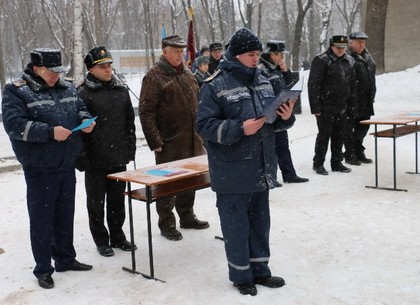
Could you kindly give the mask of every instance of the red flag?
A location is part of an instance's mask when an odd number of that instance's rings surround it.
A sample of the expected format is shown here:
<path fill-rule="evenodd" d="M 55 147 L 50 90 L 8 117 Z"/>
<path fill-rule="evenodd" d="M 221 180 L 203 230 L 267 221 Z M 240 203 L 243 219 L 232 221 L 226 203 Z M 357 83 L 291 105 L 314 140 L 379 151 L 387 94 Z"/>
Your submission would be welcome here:
<path fill-rule="evenodd" d="M 189 26 L 187 42 L 187 64 L 190 69 L 191 67 L 193 62 L 194 62 L 196 55 L 195 45 L 194 40 L 194 35 L 193 22 L 191 19 L 189 22 Z"/>

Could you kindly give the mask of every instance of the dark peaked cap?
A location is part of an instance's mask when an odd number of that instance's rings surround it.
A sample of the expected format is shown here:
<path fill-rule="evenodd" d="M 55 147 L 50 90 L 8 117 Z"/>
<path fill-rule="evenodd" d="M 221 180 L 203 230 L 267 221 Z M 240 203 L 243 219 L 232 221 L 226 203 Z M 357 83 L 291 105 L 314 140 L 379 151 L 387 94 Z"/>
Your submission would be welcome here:
<path fill-rule="evenodd" d="M 170 46 L 178 48 L 183 48 L 187 47 L 187 43 L 180 37 L 177 35 L 171 35 L 162 39 L 162 48 L 164 48 L 168 46 Z"/>
<path fill-rule="evenodd" d="M 330 41 L 330 45 L 336 47 L 340 48 L 344 48 L 346 47 L 348 43 L 348 39 L 347 36 L 343 35 L 335 35 L 331 37 Z"/>
<path fill-rule="evenodd" d="M 98 46 L 94 47 L 89 51 L 85 57 L 84 61 L 87 69 L 91 69 L 94 65 L 99 64 L 112 63 L 113 59 L 110 52 L 103 46 Z"/>
<path fill-rule="evenodd" d="M 210 51 L 223 50 L 223 47 L 221 43 L 219 42 L 214 42 L 210 44 L 209 49 Z"/>

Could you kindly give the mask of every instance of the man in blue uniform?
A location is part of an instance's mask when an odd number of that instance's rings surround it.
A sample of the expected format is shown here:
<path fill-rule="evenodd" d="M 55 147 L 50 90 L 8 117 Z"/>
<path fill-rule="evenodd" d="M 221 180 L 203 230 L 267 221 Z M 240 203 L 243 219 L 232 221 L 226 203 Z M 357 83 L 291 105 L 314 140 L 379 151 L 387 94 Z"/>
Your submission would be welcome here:
<path fill-rule="evenodd" d="M 75 160 L 80 150 L 82 145 L 80 131 L 72 132 L 74 128 L 81 124 L 83 120 L 91 118 L 83 102 L 78 96 L 74 85 L 59 76 L 66 70 L 62 67 L 60 51 L 53 49 L 36 49 L 31 52 L 31 62 L 27 65 L 21 80 L 6 85 L 3 92 L 2 109 L 4 127 L 9 137 L 18 161 L 22 164 L 27 186 L 27 203 L 30 221 L 30 236 L 33 255 L 36 263 L 33 273 L 38 279 L 39 286 L 48 289 L 54 287 L 54 282 L 51 276 L 54 270 L 51 264 L 51 259 L 55 260 L 55 271 L 60 272 L 69 270 L 78 271 L 92 270 L 92 266 L 80 263 L 76 259 L 76 254 L 73 244 L 73 232 L 75 201 Z M 95 122 L 81 131 L 87 133 L 91 133 Z"/>
<path fill-rule="evenodd" d="M 266 118 L 261 116 L 268 103 L 272 101 L 274 94 L 271 84 L 260 72 L 257 66 L 262 48 L 261 41 L 249 30 L 244 28 L 235 32 L 230 41 L 229 47 L 219 68 L 220 70 L 207 79 L 200 92 L 199 106 L 197 116 L 197 128 L 207 147 L 212 190 L 216 192 L 218 209 L 229 269 L 229 278 L 242 295 L 257 295 L 256 284 L 272 288 L 282 287 L 286 282 L 280 277 L 272 276 L 269 266 L 270 249 L 269 244 L 270 221 L 269 198 L 269 189 L 277 187 L 277 160 L 275 152 L 275 132 L 292 126 L 295 118 L 292 113 L 294 102 L 286 103 L 279 107 L 276 112 L 278 116 L 273 124 L 266 123 Z"/>
<path fill-rule="evenodd" d="M 280 40 L 268 40 L 266 44 L 267 50 L 266 52 L 261 54 L 260 61 L 262 65 L 261 70 L 262 74 L 268 78 L 273 87 L 275 95 L 278 95 L 284 89 L 290 88 L 292 84 L 292 73 L 288 68 L 284 59 L 284 55 L 286 47 L 285 42 Z M 298 176 L 294 167 L 289 146 L 288 130 L 284 130 L 275 133 L 276 139 L 276 152 L 278 160 L 278 164 L 282 174 L 283 181 L 286 183 L 304 183 L 309 181 L 309 179 Z"/>

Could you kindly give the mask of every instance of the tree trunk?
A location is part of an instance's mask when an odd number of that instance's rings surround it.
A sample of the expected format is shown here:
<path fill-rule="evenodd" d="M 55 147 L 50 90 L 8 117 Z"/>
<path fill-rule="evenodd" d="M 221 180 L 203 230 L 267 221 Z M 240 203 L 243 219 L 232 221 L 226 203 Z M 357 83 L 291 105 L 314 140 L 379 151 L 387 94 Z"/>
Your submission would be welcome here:
<path fill-rule="evenodd" d="M 215 41 L 216 40 L 216 36 L 215 31 L 213 19 L 210 10 L 209 5 L 207 0 L 201 0 L 201 3 L 203 7 L 208 25 L 210 29 L 210 33 L 211 41 Z"/>
<path fill-rule="evenodd" d="M 95 27 L 96 45 L 100 45 L 104 43 L 103 38 L 103 22 L 102 17 L 101 0 L 94 0 L 94 5 Z"/>
<path fill-rule="evenodd" d="M 308 0 L 305 7 L 302 6 L 302 1 L 298 0 L 298 6 L 299 10 L 296 21 L 295 28 L 295 35 L 293 44 L 292 55 L 292 70 L 297 71 L 299 70 L 300 66 L 300 50 L 302 35 L 304 20 L 306 14 L 309 9 L 312 5 L 313 4 L 313 0 Z"/>
<path fill-rule="evenodd" d="M 224 28 L 222 15 L 221 10 L 220 0 L 216 0 L 217 9 L 219 21 L 219 23 L 221 34 L 222 39 L 223 41 L 225 37 L 225 33 Z"/>
<path fill-rule="evenodd" d="M 257 36 L 260 37 L 261 37 L 261 31 L 262 15 L 262 0 L 260 0 L 258 6 L 258 13 L 257 30 Z"/>
<path fill-rule="evenodd" d="M 368 0 L 367 5 L 367 9 L 366 16 L 370 16 L 366 20 L 365 28 L 367 33 L 369 33 L 369 51 L 372 55 L 375 60 L 376 64 L 376 70 L 378 74 L 384 73 L 385 65 L 384 49 L 385 43 L 385 31 L 387 8 L 388 4 L 388 0 Z"/>
<path fill-rule="evenodd" d="M 322 52 L 326 50 L 329 46 L 328 35 L 329 37 L 329 29 L 330 19 L 332 8 L 332 4 L 333 0 L 326 0 L 325 3 L 324 7 L 321 13 L 321 18 L 322 24 L 320 36 L 319 41 L 320 51 Z"/>
<path fill-rule="evenodd" d="M 75 0 L 74 5 L 74 21 L 73 28 L 74 40 L 73 63 L 74 70 L 73 71 L 73 75 L 75 82 L 76 86 L 80 85 L 83 81 L 84 77 L 83 68 L 83 38 L 82 34 L 83 28 L 83 9 L 82 0 Z"/>

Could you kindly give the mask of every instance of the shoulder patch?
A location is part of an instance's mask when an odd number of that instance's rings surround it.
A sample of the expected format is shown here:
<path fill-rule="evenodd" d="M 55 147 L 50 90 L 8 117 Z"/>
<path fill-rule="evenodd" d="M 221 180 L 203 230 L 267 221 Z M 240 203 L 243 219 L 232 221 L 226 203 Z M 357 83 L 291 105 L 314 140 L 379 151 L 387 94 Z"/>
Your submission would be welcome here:
<path fill-rule="evenodd" d="M 208 82 L 213 80 L 217 75 L 221 73 L 221 70 L 219 69 L 215 71 L 211 76 L 204 80 L 204 82 Z"/>
<path fill-rule="evenodd" d="M 22 79 L 14 81 L 13 80 L 13 85 L 16 87 L 20 87 L 26 84 L 26 81 Z"/>

